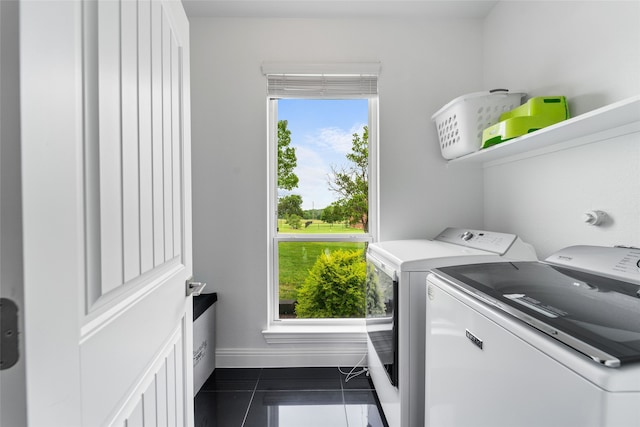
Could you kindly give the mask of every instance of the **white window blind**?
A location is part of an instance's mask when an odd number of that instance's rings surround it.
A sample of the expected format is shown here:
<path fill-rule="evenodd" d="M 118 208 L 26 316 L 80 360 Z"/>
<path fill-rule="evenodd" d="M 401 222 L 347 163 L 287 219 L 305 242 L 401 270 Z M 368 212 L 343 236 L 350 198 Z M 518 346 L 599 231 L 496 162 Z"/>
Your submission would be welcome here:
<path fill-rule="evenodd" d="M 375 64 L 360 64 L 320 65 L 289 66 L 290 72 L 282 71 L 287 69 L 286 65 L 275 66 L 271 65 L 263 65 L 263 72 L 267 78 L 267 95 L 271 98 L 319 98 L 338 99 L 359 97 L 370 98 L 378 95 L 378 80 L 379 64 Z"/>

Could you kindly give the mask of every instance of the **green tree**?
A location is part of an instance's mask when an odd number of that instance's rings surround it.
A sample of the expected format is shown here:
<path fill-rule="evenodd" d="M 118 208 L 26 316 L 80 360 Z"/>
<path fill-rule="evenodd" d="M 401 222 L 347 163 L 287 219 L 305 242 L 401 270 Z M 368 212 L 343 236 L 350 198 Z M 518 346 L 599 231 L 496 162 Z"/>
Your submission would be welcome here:
<path fill-rule="evenodd" d="M 339 204 L 333 203 L 325 208 L 322 212 L 321 219 L 326 222 L 332 224 L 339 222 L 345 218 L 342 212 L 342 209 Z"/>
<path fill-rule="evenodd" d="M 369 161 L 368 138 L 368 127 L 364 125 L 362 137 L 357 133 L 352 134 L 352 151 L 345 156 L 352 163 L 347 167 L 338 168 L 333 165 L 329 177 L 329 189 L 338 195 L 339 198 L 337 202 L 342 209 L 344 217 L 348 218 L 351 225 L 361 223 L 363 227 L 364 232 L 368 232 L 368 169 Z"/>
<path fill-rule="evenodd" d="M 321 219 L 322 209 L 306 209 L 308 210 L 304 210 L 304 213 L 303 218 L 306 219 Z"/>
<path fill-rule="evenodd" d="M 295 214 L 292 214 L 287 217 L 286 223 L 292 228 L 295 229 L 299 229 L 301 225 L 301 217 Z"/>
<path fill-rule="evenodd" d="M 298 318 L 336 318 L 365 317 L 365 290 L 366 264 L 363 257 L 363 252 L 359 250 L 353 251 L 336 250 L 330 253 L 326 252 L 320 255 L 298 292 L 298 303 L 295 309 Z"/>
<path fill-rule="evenodd" d="M 286 218 L 290 215 L 294 214 L 300 217 L 304 215 L 303 211 L 301 207 L 303 201 L 301 195 L 291 194 L 293 195 L 284 196 L 279 198 L 278 205 L 278 218 Z"/>
<path fill-rule="evenodd" d="M 295 174 L 294 170 L 297 164 L 297 159 L 295 151 L 295 148 L 290 146 L 291 140 L 291 131 L 287 129 L 288 124 L 287 120 L 278 120 L 278 166 L 277 185 L 279 189 L 290 190 L 297 187 L 299 179 Z"/>

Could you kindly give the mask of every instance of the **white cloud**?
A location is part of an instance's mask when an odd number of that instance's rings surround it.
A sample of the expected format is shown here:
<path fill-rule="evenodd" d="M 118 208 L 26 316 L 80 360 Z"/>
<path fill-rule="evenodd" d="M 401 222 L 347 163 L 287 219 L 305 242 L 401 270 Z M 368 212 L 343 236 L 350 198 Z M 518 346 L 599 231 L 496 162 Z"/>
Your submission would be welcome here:
<path fill-rule="evenodd" d="M 319 129 L 316 133 L 307 137 L 307 143 L 311 145 L 316 145 L 330 151 L 344 155 L 350 152 L 351 150 L 353 134 L 356 133 L 362 134 L 362 129 L 365 124 L 355 124 L 351 129 L 347 130 L 335 127 L 331 127 Z"/>
<path fill-rule="evenodd" d="M 346 133 L 343 129 L 333 128 L 326 128 L 320 130 L 317 136 L 318 144 L 338 153 L 345 154 L 349 152 L 351 147 L 351 134 Z"/>

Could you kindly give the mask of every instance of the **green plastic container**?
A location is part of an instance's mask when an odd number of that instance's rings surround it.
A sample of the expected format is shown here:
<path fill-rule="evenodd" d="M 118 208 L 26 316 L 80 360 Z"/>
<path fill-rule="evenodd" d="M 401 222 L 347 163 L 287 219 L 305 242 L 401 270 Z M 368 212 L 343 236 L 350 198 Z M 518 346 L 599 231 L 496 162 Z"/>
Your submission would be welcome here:
<path fill-rule="evenodd" d="M 501 115 L 498 123 L 483 130 L 482 144 L 482 148 L 486 148 L 500 143 L 554 124 L 569 118 L 569 112 L 565 96 L 551 96 L 549 97 L 536 97 L 532 98 L 524 104 Z"/>

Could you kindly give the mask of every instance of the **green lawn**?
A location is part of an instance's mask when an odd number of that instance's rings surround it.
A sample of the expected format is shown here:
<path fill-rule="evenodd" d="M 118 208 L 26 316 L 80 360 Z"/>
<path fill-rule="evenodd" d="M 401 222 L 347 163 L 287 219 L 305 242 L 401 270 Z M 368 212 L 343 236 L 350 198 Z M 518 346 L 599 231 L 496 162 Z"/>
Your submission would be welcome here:
<path fill-rule="evenodd" d="M 311 234 L 362 234 L 364 230 L 357 228 L 351 227 L 342 223 L 331 224 L 318 220 L 313 220 L 311 224 L 307 227 L 305 227 L 305 223 L 310 220 L 302 220 L 301 225 L 299 229 L 293 229 L 288 225 L 284 219 L 278 219 L 278 228 L 280 233 Z"/>

